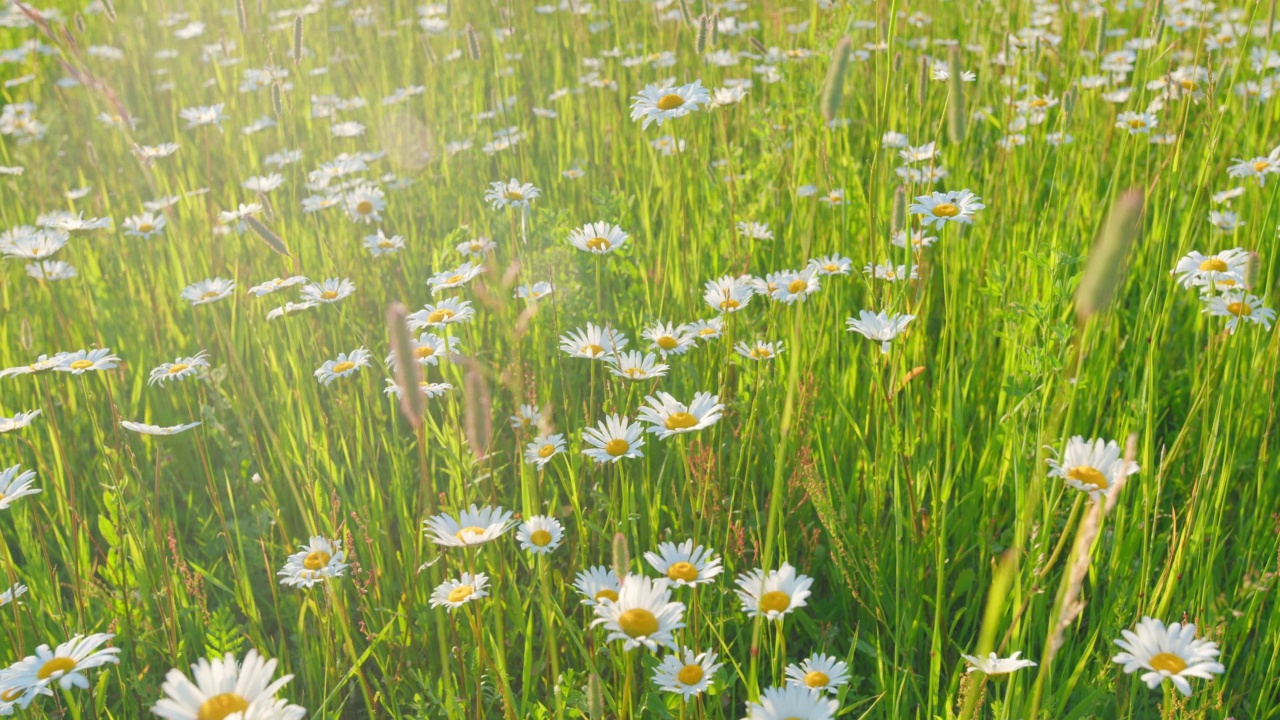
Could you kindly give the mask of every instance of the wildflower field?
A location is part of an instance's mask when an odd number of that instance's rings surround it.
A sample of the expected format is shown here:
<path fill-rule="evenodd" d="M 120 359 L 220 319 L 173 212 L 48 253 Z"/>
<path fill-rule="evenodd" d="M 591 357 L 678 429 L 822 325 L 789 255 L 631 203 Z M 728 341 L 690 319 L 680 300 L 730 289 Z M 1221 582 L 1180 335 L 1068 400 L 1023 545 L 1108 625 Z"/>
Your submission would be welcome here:
<path fill-rule="evenodd" d="M 1280 718 L 1280 460 L 1276 459 L 1280 181 L 1280 56 L 1274 0 L 949 0 L 454 0 L 436 5 L 378 0 L 59 0 L 46 7 L 0 0 L 0 716 L 254 720 L 345 718 L 891 719 Z"/>

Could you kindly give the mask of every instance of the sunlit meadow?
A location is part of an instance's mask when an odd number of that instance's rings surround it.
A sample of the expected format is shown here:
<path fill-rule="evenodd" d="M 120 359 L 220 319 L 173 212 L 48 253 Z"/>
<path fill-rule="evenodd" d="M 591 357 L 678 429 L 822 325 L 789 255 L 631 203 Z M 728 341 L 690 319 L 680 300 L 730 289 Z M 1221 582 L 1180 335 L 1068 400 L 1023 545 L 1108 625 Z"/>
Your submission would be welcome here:
<path fill-rule="evenodd" d="M 99 0 L 38 8 L 4 0 L 0 23 L 0 716 L 193 720 L 337 718 L 1136 719 L 1280 717 L 1280 463 L 1275 456 L 1280 145 L 1275 3 L 1180 0 L 949 1 L 741 0 L 455 0 L 442 4 L 361 0 Z"/>

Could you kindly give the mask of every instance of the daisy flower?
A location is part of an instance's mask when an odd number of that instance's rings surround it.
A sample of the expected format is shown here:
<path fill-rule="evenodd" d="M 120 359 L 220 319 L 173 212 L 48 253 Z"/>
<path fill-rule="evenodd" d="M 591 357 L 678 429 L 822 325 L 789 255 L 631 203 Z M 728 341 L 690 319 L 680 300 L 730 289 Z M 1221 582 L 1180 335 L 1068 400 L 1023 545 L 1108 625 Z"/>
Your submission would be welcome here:
<path fill-rule="evenodd" d="M 782 273 L 769 293 L 773 300 L 787 304 L 792 304 L 798 301 L 804 301 L 807 297 L 820 289 L 820 275 L 815 268 L 809 267 L 803 271 Z"/>
<path fill-rule="evenodd" d="M 1267 175 L 1280 172 L 1280 158 L 1266 157 L 1257 157 L 1247 160 L 1234 158 L 1233 163 L 1227 170 L 1228 175 L 1233 178 L 1247 178 L 1251 177 L 1256 178 L 1260 187 L 1264 187 Z"/>
<path fill-rule="evenodd" d="M 125 229 L 124 234 L 128 236 L 147 238 L 160 234 L 167 225 L 167 219 L 162 215 L 148 212 L 126 218 L 122 224 Z"/>
<path fill-rule="evenodd" d="M 220 103 L 210 106 L 197 106 L 180 110 L 179 115 L 182 119 L 187 121 L 187 129 L 208 125 L 215 125 L 221 131 L 221 122 L 229 117 L 222 112 L 224 105 Z"/>
<path fill-rule="evenodd" d="M 683 355 L 694 346 L 696 337 L 685 325 L 675 326 L 670 323 L 657 323 L 646 328 L 641 336 L 651 341 L 650 349 L 656 350 L 665 358 L 671 355 Z"/>
<path fill-rule="evenodd" d="M 583 596 L 582 605 L 594 606 L 602 602 L 616 602 L 619 598 L 621 583 L 619 579 L 609 568 L 602 566 L 595 566 L 580 572 L 576 576 L 574 586 L 578 593 Z"/>
<path fill-rule="evenodd" d="M 995 652 L 991 652 L 986 658 L 962 654 L 961 657 L 970 664 L 967 673 L 980 672 L 992 678 L 1001 678 L 1019 670 L 1038 665 L 1033 661 L 1019 658 L 1020 652 L 1014 652 L 1009 658 L 999 658 Z"/>
<path fill-rule="evenodd" d="M 582 450 L 584 455 L 589 456 L 599 464 L 618 461 L 623 458 L 639 458 L 644 456 L 640 449 L 644 444 L 642 427 L 638 422 L 632 423 L 625 417 L 614 414 L 609 416 L 593 428 L 585 428 L 582 432 L 583 440 L 593 447 Z"/>
<path fill-rule="evenodd" d="M 86 636 L 78 635 L 52 649 L 46 644 L 39 645 L 34 654 L 19 661 L 4 671 L 0 684 L 0 693 L 7 695 L 12 691 L 21 691 L 22 698 L 19 703 L 25 710 L 37 694 L 53 694 L 41 692 L 56 683 L 63 691 L 75 687 L 86 690 L 91 686 L 85 671 L 111 663 L 118 663 L 119 648 L 98 649 L 113 638 L 114 634 L 96 633 Z"/>
<path fill-rule="evenodd" d="M 974 213 L 985 208 L 978 197 L 967 190 L 949 191 L 945 193 L 934 192 L 930 195 L 918 196 L 908 209 L 910 213 L 922 216 L 921 225 L 926 228 L 931 224 L 940 229 L 945 223 L 954 222 L 964 224 L 971 224 Z"/>
<path fill-rule="evenodd" d="M 767 223 L 762 223 L 747 221 L 741 221 L 735 224 L 738 233 L 742 236 L 752 240 L 774 240 L 774 235 Z"/>
<path fill-rule="evenodd" d="M 565 440 L 562 434 L 542 435 L 526 445 L 524 456 L 527 463 L 536 465 L 539 471 L 557 455 L 565 451 Z"/>
<path fill-rule="evenodd" d="M 1050 458 L 1046 460 L 1051 469 L 1047 475 L 1064 479 L 1069 486 L 1086 493 L 1094 500 L 1100 499 L 1112 485 L 1123 478 L 1137 473 L 1140 469 L 1137 464 L 1123 460 L 1121 449 L 1116 442 L 1097 439 L 1086 440 L 1081 436 L 1074 436 L 1069 439 L 1061 460 Z"/>
<path fill-rule="evenodd" d="M 374 258 L 396 253 L 405 247 L 405 239 L 400 235 L 386 236 L 383 230 L 379 229 L 376 234 L 365 236 L 363 240 L 364 246 Z"/>
<path fill-rule="evenodd" d="M 453 270 L 443 271 L 428 279 L 428 283 L 431 287 L 432 295 L 437 294 L 445 290 L 460 287 L 464 285 L 486 270 L 481 265 L 473 265 L 469 260 Z"/>
<path fill-rule="evenodd" d="M 840 255 L 829 255 L 809 260 L 808 267 L 814 269 L 821 275 L 848 275 L 852 267 L 852 260 Z"/>
<path fill-rule="evenodd" d="M 1243 322 L 1261 324 L 1269 331 L 1276 315 L 1274 310 L 1264 306 L 1262 299 L 1252 294 L 1247 294 L 1242 291 L 1229 291 L 1223 294 L 1206 298 L 1206 305 L 1203 312 L 1215 317 L 1227 317 L 1226 330 L 1233 335 Z"/>
<path fill-rule="evenodd" d="M 881 342 L 882 355 L 888 353 L 891 341 L 897 337 L 916 316 L 906 314 L 890 314 L 884 311 L 878 313 L 862 310 L 859 314 L 859 318 L 848 318 L 846 322 L 848 331 L 856 332 L 871 340 Z"/>
<path fill-rule="evenodd" d="M 287 278 L 276 278 L 251 287 L 248 292 L 257 297 L 262 297 L 275 292 L 279 290 L 307 283 L 308 279 L 302 276 L 292 276 Z"/>
<path fill-rule="evenodd" d="M 523 404 L 518 408 L 517 412 L 509 417 L 512 428 L 516 430 L 522 430 L 531 429 L 537 426 L 542 420 L 542 414 L 536 406 L 527 404 Z"/>
<path fill-rule="evenodd" d="M 610 372 L 613 376 L 635 381 L 665 376 L 669 368 L 667 364 L 657 363 L 657 357 L 652 353 L 642 353 L 637 350 L 606 357 L 605 362 Z"/>
<path fill-rule="evenodd" d="M 158 366 L 151 371 L 148 384 L 152 385 L 158 383 L 162 385 L 169 380 L 181 380 L 195 373 L 201 368 L 210 368 L 209 364 L 206 359 L 206 351 L 201 351 L 194 356 L 188 357 L 180 357 L 171 363 L 164 363 Z"/>
<path fill-rule="evenodd" d="M 708 281 L 704 284 L 704 301 L 711 307 L 721 313 L 729 313 L 736 312 L 746 307 L 755 292 L 745 277 L 724 276 L 716 280 Z"/>
<path fill-rule="evenodd" d="M 700 545 L 695 547 L 691 538 L 678 545 L 670 542 L 659 543 L 657 552 L 646 552 L 644 556 L 647 562 L 659 573 L 663 575 L 676 586 L 694 586 L 713 582 L 722 571 L 721 562 L 713 550 Z"/>
<path fill-rule="evenodd" d="M 410 330 L 417 331 L 430 327 L 439 328 L 449 324 L 461 323 L 470 320 L 474 315 L 474 310 L 471 306 L 470 301 L 456 298 L 446 298 L 438 304 L 425 304 L 423 309 L 408 315 Z"/>
<path fill-rule="evenodd" d="M 52 369 L 57 371 L 80 375 L 90 371 L 102 371 L 114 369 L 118 367 L 119 358 L 111 354 L 111 350 L 107 348 L 102 348 L 89 351 L 81 350 L 62 355 L 62 361 Z"/>
<path fill-rule="evenodd" d="M 1152 690 L 1168 678 L 1183 696 L 1190 696 L 1192 692 L 1188 678 L 1194 677 L 1209 680 L 1215 675 L 1225 672 L 1225 667 L 1214 659 L 1221 653 L 1216 642 L 1196 638 L 1196 625 L 1173 623 L 1167 626 L 1159 620 L 1144 616 L 1133 631 L 1122 630 L 1123 639 L 1113 641 L 1124 651 L 1113 657 L 1113 661 L 1122 665 L 1126 675 L 1142 669 L 1141 679 Z"/>
<path fill-rule="evenodd" d="M 500 507 L 489 507 L 479 508 L 473 503 L 468 510 L 464 511 L 456 518 L 444 512 L 424 521 L 425 530 L 435 544 L 449 547 L 468 547 L 480 545 L 496 539 L 505 533 L 511 526 L 512 513 Z"/>
<path fill-rule="evenodd" d="M 141 434 L 153 436 L 170 436 L 182 433 L 203 424 L 199 421 L 167 427 L 129 421 L 121 421 L 121 426 L 126 429 Z"/>
<path fill-rule="evenodd" d="M 516 537 L 522 549 L 529 551 L 535 554 L 548 554 L 561 544 L 564 535 L 563 528 L 560 522 L 554 518 L 546 516 L 534 516 L 519 525 Z"/>
<path fill-rule="evenodd" d="M 909 269 L 904 265 L 895 266 L 888 261 L 875 265 L 868 263 L 863 270 L 864 274 L 879 279 L 894 282 L 906 279 L 918 280 L 917 266 L 913 265 Z"/>
<path fill-rule="evenodd" d="M 43 373 L 52 371 L 62 363 L 67 353 L 58 353 L 53 356 L 49 356 L 44 354 L 40 355 L 36 361 L 28 365 L 11 367 L 0 371 L 0 378 L 22 375 Z"/>
<path fill-rule="evenodd" d="M 749 344 L 743 340 L 734 345 L 734 351 L 741 356 L 748 359 L 757 361 L 772 360 L 784 351 L 784 341 L 769 342 L 761 340 L 756 340 Z"/>
<path fill-rule="evenodd" d="M 41 410 L 37 409 L 29 412 L 18 412 L 12 418 L 0 416 L 0 434 L 5 433 L 24 428 L 30 425 L 33 419 L 41 414 Z"/>
<path fill-rule="evenodd" d="M 807 604 L 806 599 L 810 594 L 809 588 L 812 584 L 812 579 L 802 574 L 797 574 L 796 569 L 785 561 L 778 569 L 770 571 L 766 574 L 762 569 L 756 569 L 738 576 L 736 583 L 739 589 L 735 590 L 742 604 L 742 609 L 750 618 L 760 615 L 769 620 L 778 620 L 798 608 L 803 607 Z"/>
<path fill-rule="evenodd" d="M 704 342 L 716 339 L 722 336 L 724 322 L 723 317 L 718 316 L 707 320 L 698 320 L 683 327 L 695 338 Z"/>
<path fill-rule="evenodd" d="M 327 386 L 339 377 L 345 377 L 353 374 L 361 368 L 370 366 L 370 354 L 365 348 L 361 347 L 349 353 L 340 353 L 335 359 L 326 361 L 322 366 L 315 371 L 314 375 L 323 385 Z"/>
<path fill-rule="evenodd" d="M 0 607 L 15 601 L 18 598 L 27 593 L 28 587 L 20 583 L 15 583 L 11 587 L 0 593 Z"/>
<path fill-rule="evenodd" d="M 660 126 L 667 120 L 684 116 L 699 109 L 710 102 L 710 94 L 706 88 L 702 87 L 700 79 L 692 83 L 680 86 L 649 84 L 632 98 L 631 111 L 631 120 L 642 122 L 642 129 L 646 129 L 650 124 L 655 123 Z"/>
<path fill-rule="evenodd" d="M 385 196 L 382 190 L 376 186 L 369 184 L 364 184 L 346 194 L 344 202 L 347 213 L 352 220 L 368 224 L 382 221 L 380 213 L 386 207 Z"/>
<path fill-rule="evenodd" d="M 423 332 L 416 339 L 410 338 L 410 343 L 413 355 L 422 366 L 438 366 L 441 355 L 461 352 L 461 339 L 456 337 L 443 338 L 432 333 Z M 395 352 L 388 354 L 385 363 L 393 370 L 396 366 Z"/>
<path fill-rule="evenodd" d="M 312 283 L 304 287 L 301 292 L 301 300 L 331 304 L 336 303 L 352 295 L 356 288 L 353 282 L 345 278 L 329 278 L 320 283 Z"/>
<path fill-rule="evenodd" d="M 455 249 L 460 253 L 474 257 L 482 257 L 496 249 L 497 244 L 486 237 L 481 237 L 465 241 L 457 245 Z"/>
<path fill-rule="evenodd" d="M 668 580 L 632 575 L 622 580 L 617 601 L 607 600 L 594 604 L 596 619 L 591 623 L 592 627 L 603 625 L 607 632 L 606 642 L 622 639 L 624 652 L 643 646 L 654 652 L 660 645 L 676 650 L 674 631 L 684 627 L 683 618 L 685 607 L 683 603 L 671 601 Z"/>
<path fill-rule="evenodd" d="M 604 222 L 593 222 L 572 231 L 568 239 L 572 246 L 582 251 L 600 255 L 611 253 L 621 248 L 627 241 L 629 237 L 619 226 Z"/>
<path fill-rule="evenodd" d="M 1149 134 L 1151 129 L 1158 125 L 1158 120 L 1153 113 L 1131 111 L 1118 114 L 1115 127 L 1125 130 L 1131 135 L 1144 134 Z"/>
<path fill-rule="evenodd" d="M 666 392 L 658 391 L 655 396 L 646 396 L 647 406 L 642 406 L 638 412 L 639 420 L 650 424 L 649 432 L 657 434 L 660 439 L 665 439 L 673 435 L 701 430 L 711 426 L 722 417 L 724 405 L 720 403 L 718 396 L 705 392 L 696 393 L 692 402 L 688 407 Z"/>
<path fill-rule="evenodd" d="M 10 467 L 0 472 L 0 510 L 6 510 L 20 497 L 42 493 L 42 489 L 33 487 L 33 483 L 36 477 L 36 472 L 29 470 L 21 473 L 21 464 Z"/>
<path fill-rule="evenodd" d="M 299 303 L 287 302 L 283 305 L 269 311 L 265 318 L 269 321 L 283 317 L 296 315 L 306 310 L 317 307 L 321 304 L 312 300 Z"/>
<path fill-rule="evenodd" d="M 716 663 L 717 655 L 714 651 L 699 653 L 688 649 L 666 656 L 654 670 L 654 683 L 660 689 L 667 692 L 680 694 L 685 701 L 706 691 L 710 687 L 714 674 L 724 664 Z"/>
<path fill-rule="evenodd" d="M 552 284 L 546 281 L 542 281 L 531 285 L 520 285 L 516 290 L 515 297 L 531 301 L 536 301 L 548 296 L 554 291 Z"/>
<path fill-rule="evenodd" d="M 486 574 L 480 573 L 473 575 L 467 572 L 463 572 L 458 580 L 448 579 L 435 588 L 430 597 L 430 604 L 432 608 L 445 607 L 451 613 L 469 602 L 488 596 L 487 588 L 488 580 Z"/>
<path fill-rule="evenodd" d="M 152 713 L 166 720 L 192 720 L 208 718 L 226 718 L 237 714 L 246 719 L 269 718 L 273 720 L 300 720 L 305 714 L 305 709 L 275 698 L 276 693 L 294 677 L 288 674 L 272 681 L 277 661 L 263 659 L 256 650 L 250 650 L 240 664 L 231 653 L 212 660 L 202 658 L 190 667 L 192 681 L 178 669 L 169 670 L 161 689 L 165 696 L 151 708 Z"/>
<path fill-rule="evenodd" d="M 795 685 L 788 685 L 782 688 L 768 688 L 763 691 L 758 702 L 747 702 L 747 714 L 744 720 L 832 720 L 839 707 L 838 700 L 828 699 L 824 693 Z"/>
<path fill-rule="evenodd" d="M 514 178 L 506 182 L 492 182 L 484 197 L 494 211 L 512 208 L 529 209 L 531 202 L 540 196 L 540 190 L 530 183 L 521 183 Z"/>
<path fill-rule="evenodd" d="M 419 384 L 419 388 L 422 395 L 429 399 L 438 397 L 453 389 L 452 384 L 443 382 L 439 383 L 433 383 L 422 379 Z M 401 389 L 396 379 L 392 378 L 385 378 L 386 386 L 383 391 L 385 395 L 400 398 L 402 394 Z"/>
<path fill-rule="evenodd" d="M 785 671 L 788 685 L 799 686 L 810 690 L 823 691 L 835 694 L 839 687 L 847 683 L 849 679 L 848 665 L 832 656 L 817 654 L 811 656 L 799 664 L 789 664 Z"/>
<path fill-rule="evenodd" d="M 1177 275 L 1177 281 L 1185 288 L 1200 287 L 1203 292 L 1242 285 L 1247 271 L 1250 253 L 1242 248 L 1237 247 L 1208 256 L 1193 250 L 1180 259 L 1171 273 Z"/>
<path fill-rule="evenodd" d="M 289 556 L 284 567 L 276 574 L 282 577 L 280 584 L 309 588 L 327 578 L 343 576 L 348 566 L 343 561 L 345 556 L 341 548 L 341 540 L 329 540 L 322 536 L 311 536 L 309 545 L 303 545 L 299 551 Z"/>
<path fill-rule="evenodd" d="M 627 338 L 619 332 L 608 326 L 602 327 L 588 323 L 585 331 L 576 329 L 560 337 L 560 349 L 574 357 L 589 359 L 604 359 L 607 354 L 615 354 L 627 346 L 628 342 Z"/>
<path fill-rule="evenodd" d="M 219 278 L 211 278 L 193 284 L 183 289 L 181 297 L 187 300 L 194 306 L 209 304 L 229 297 L 236 287 L 235 281 Z"/>

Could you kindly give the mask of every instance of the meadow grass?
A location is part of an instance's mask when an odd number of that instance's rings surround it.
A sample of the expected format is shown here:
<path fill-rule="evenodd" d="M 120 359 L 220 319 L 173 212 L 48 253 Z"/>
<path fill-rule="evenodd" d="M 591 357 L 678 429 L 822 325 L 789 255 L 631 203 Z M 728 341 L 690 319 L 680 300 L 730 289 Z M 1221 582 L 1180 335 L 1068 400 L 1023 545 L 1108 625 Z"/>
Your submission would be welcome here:
<path fill-rule="evenodd" d="M 0 378 L 0 417 L 40 409 L 29 426 L 0 434 L 0 466 L 35 470 L 41 491 L 0 511 L 5 583 L 29 589 L 3 606 L 3 663 L 80 634 L 113 633 L 118 662 L 87 671 L 90 689 L 52 690 L 18 713 L 59 717 L 149 717 L 169 668 L 255 649 L 294 677 L 280 693 L 315 718 L 734 718 L 814 652 L 844 661 L 851 677 L 833 694 L 843 718 L 1268 718 L 1280 716 L 1279 463 L 1274 454 L 1278 339 L 1271 327 L 1243 322 L 1234 334 L 1169 273 L 1186 253 L 1248 249 L 1251 293 L 1265 300 L 1277 286 L 1275 179 L 1227 176 L 1235 158 L 1265 157 L 1276 142 L 1276 104 L 1235 88 L 1271 80 L 1272 8 L 1262 2 L 1198 9 L 1190 3 L 792 2 L 568 2 L 545 13 L 532 3 L 476 1 L 420 8 L 408 3 L 122 2 L 113 7 L 65 4 L 37 23 L 12 4 L 4 47 L 41 44 L 0 64 L 4 104 L 33 103 L 44 132 L 18 128 L 0 140 L 0 164 L 25 170 L 0 179 L 0 226 L 17 229 L 58 210 L 114 219 L 112 228 L 74 233 L 58 255 L 79 273 L 61 281 L 29 278 L 21 258 L 0 265 L 0 368 L 26 367 L 42 354 L 110 347 L 119 365 L 96 373 L 44 372 Z M 643 553 L 688 539 L 717 551 L 725 571 L 709 585 L 672 590 L 685 609 L 677 646 L 719 655 L 712 686 L 688 702 L 655 686 L 652 671 L 667 654 L 610 642 L 573 585 L 588 567 L 655 576 Z M 706 280 L 795 269 L 831 253 L 851 259 L 852 272 L 820 276 L 821 290 L 789 305 L 759 294 L 657 378 L 631 382 L 559 349 L 561 335 L 591 323 L 620 330 L 638 351 L 652 322 L 688 323 L 721 315 L 702 299 Z M 474 318 L 431 331 L 462 343 L 421 374 L 451 389 L 423 401 L 420 425 L 386 395 L 389 305 L 415 310 L 447 296 L 472 301 Z M 1145 616 L 1196 624 L 1196 635 L 1219 643 L 1224 671 L 1186 696 L 1122 672 L 1113 642 Z M 718 423 L 664 440 L 647 434 L 642 457 L 597 465 L 581 433 L 612 413 L 631 417 L 659 389 L 686 403 L 705 390 L 725 406 Z M 422 531 L 424 519 L 475 504 L 559 519 L 564 542 L 544 556 L 523 551 L 511 531 L 484 545 L 443 548 Z M 1141 470 L 1097 498 L 1047 474 L 1074 435 L 1115 440 Z M 648 84 L 722 87 L 751 78 L 745 99 L 644 127 L 629 118 L 632 97 Z M 745 615 L 733 579 L 786 562 L 814 580 L 808 602 L 776 622 Z M 893 246 L 893 231 L 921 229 L 912 198 L 967 188 L 982 199 L 971 224 L 946 223 L 923 250 Z M 254 298 L 248 287 L 291 275 L 351 279 L 354 294 L 274 321 L 264 317 L 301 288 Z M 312 535 L 341 540 L 348 569 L 309 588 L 280 585 L 277 571 Z M 386 191 L 380 222 L 355 222 L 340 191 L 330 209 L 304 213 L 303 198 L 328 195 L 356 176 Z M 426 280 L 463 262 L 456 244 L 483 236 L 496 244 L 471 282 L 435 295 Z M 844 328 L 863 309 L 915 316 L 887 349 Z M 489 594 L 452 610 L 430 606 L 433 589 L 464 572 L 487 574 Z M 571 231 L 602 220 L 630 233 L 621 251 L 593 256 L 568 244 Z M 940 181 L 903 180 L 889 131 L 938 149 L 913 169 L 947 168 Z M 528 209 L 491 209 L 485 186 L 514 177 L 542 191 Z M 962 656 L 997 652 L 1038 662 L 1003 679 L 967 672 Z M 376 153 L 364 169 L 309 190 L 307 172 L 345 153 Z M 121 232 L 146 201 L 173 196 L 162 232 L 146 239 Z M 151 368 L 205 350 L 210 366 L 186 379 L 150 386 Z M 326 385 L 313 376 L 321 364 L 363 346 L 372 363 Z M 301 149 L 278 189 L 256 194 L 241 182 L 271 172 L 269 154 Z M 564 434 L 568 447 L 539 470 L 521 456 L 542 430 Z M 228 298 L 195 306 L 179 293 L 214 276 L 236 281 Z M 1106 215 L 1140 190 L 1140 230 L 1107 230 Z M 1130 72 L 1100 72 L 1101 57 L 1143 37 Z M 379 229 L 404 238 L 403 250 L 373 258 L 361 240 Z M 1076 298 L 1094 242 L 1120 248 Z M 189 128 L 180 110 L 220 103 L 227 120 Z M 1153 104 L 1158 126 L 1134 135 L 1116 117 Z M 132 433 L 120 421 L 201 426 L 169 437 Z M 864 264 L 918 265 L 913 280 L 874 280 Z M 1147 83 L 1195 65 L 1208 77 L 1167 91 Z M 754 361 L 732 349 L 759 340 L 783 343 L 775 358 Z M 547 281 L 555 291 L 535 303 L 513 297 L 517 287 Z M 288 75 L 242 92 L 248 70 L 267 67 Z M 173 156 L 141 160 L 134 145 L 180 144 Z M 849 36 L 848 68 L 828 73 L 830 52 Z M 1240 226 L 1224 233 L 1205 218 L 1230 206 Z M 256 226 L 218 216 L 257 201 Z M 768 223 L 773 239 L 746 238 L 737 222 Z M 325 117 L 326 96 L 368 101 Z M 522 404 L 541 409 L 533 426 L 512 426 Z M 977 81 L 934 80 L 946 63 Z M 359 137 L 334 137 L 331 124 L 356 121 Z M 1210 196 L 1238 185 L 1244 192 L 1222 204 Z M 1037 96 L 1053 102 L 1026 112 L 1016 103 Z M 261 117 L 274 123 L 249 135 L 241 128 Z M 419 85 L 402 104 L 381 100 Z M 1126 102 L 1102 97 L 1129 86 Z"/>

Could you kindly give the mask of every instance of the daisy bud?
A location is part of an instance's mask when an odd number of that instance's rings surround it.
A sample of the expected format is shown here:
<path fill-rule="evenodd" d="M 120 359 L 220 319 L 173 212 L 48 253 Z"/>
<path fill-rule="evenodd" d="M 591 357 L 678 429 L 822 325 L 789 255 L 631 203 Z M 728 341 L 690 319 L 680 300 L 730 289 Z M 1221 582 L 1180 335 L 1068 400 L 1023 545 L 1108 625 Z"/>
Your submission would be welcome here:
<path fill-rule="evenodd" d="M 301 62 L 303 55 L 303 16 L 300 14 L 296 16 L 294 24 L 294 37 L 293 58 L 295 65 Z"/>
<path fill-rule="evenodd" d="M 960 60 L 959 45 L 951 45 L 949 52 L 950 73 L 949 79 L 948 120 L 949 137 L 952 143 L 959 144 L 963 142 L 966 132 L 966 122 L 967 118 L 963 87 L 963 76 Z"/>
<path fill-rule="evenodd" d="M 619 532 L 615 534 L 612 543 L 612 552 L 613 568 L 616 576 L 621 580 L 627 577 L 629 573 L 630 563 L 629 545 L 625 535 Z"/>
<path fill-rule="evenodd" d="M 480 44 L 478 35 L 472 25 L 468 23 L 465 27 L 464 31 L 466 38 L 467 48 L 469 57 L 473 60 L 480 60 Z"/>
<path fill-rule="evenodd" d="M 601 678 L 596 674 L 592 673 L 589 677 L 587 690 L 589 715 L 590 720 L 603 720 L 604 716 L 604 699 Z"/>
<path fill-rule="evenodd" d="M 287 256 L 292 256 L 282 239 L 268 228 L 260 221 L 252 215 L 247 215 L 243 218 L 249 226 L 271 249 L 280 254 Z"/>
<path fill-rule="evenodd" d="M 396 382 L 400 389 L 400 412 L 415 430 L 421 427 L 424 411 L 423 395 L 419 388 L 421 381 L 421 366 L 414 354 L 412 341 L 408 330 L 407 311 L 401 303 L 393 303 L 387 310 L 387 319 L 390 342 L 396 361 Z"/>
<path fill-rule="evenodd" d="M 696 52 L 700 55 L 705 52 L 711 30 L 711 16 L 704 14 L 698 17 L 698 25 L 695 43 Z"/>
<path fill-rule="evenodd" d="M 842 102 L 844 78 L 848 67 L 848 61 L 852 43 L 851 37 L 845 36 L 837 44 L 833 51 L 830 65 L 821 92 L 820 105 L 823 116 L 828 121 L 833 120 L 838 112 Z"/>
<path fill-rule="evenodd" d="M 1123 193 L 1111 208 L 1089 254 L 1084 272 L 1075 294 L 1077 317 L 1082 321 L 1107 308 L 1123 278 L 1122 269 L 1129 250 L 1141 232 L 1144 195 L 1142 189 L 1132 189 Z"/>

